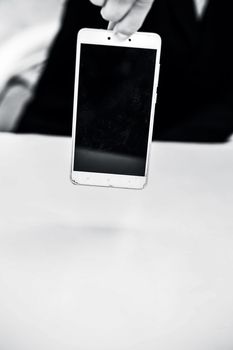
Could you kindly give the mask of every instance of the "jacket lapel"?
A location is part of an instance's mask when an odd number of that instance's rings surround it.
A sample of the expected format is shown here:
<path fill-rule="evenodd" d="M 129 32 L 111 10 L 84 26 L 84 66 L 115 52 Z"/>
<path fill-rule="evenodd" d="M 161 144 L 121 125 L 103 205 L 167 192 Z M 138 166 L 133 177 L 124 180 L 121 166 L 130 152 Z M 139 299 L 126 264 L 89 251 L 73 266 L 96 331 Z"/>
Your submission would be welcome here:
<path fill-rule="evenodd" d="M 168 1 L 168 5 L 173 16 L 172 16 L 176 22 L 176 25 L 179 29 L 184 39 L 190 43 L 195 45 L 197 43 L 200 33 L 200 23 L 196 17 L 194 4 L 193 0 L 166 0 Z"/>

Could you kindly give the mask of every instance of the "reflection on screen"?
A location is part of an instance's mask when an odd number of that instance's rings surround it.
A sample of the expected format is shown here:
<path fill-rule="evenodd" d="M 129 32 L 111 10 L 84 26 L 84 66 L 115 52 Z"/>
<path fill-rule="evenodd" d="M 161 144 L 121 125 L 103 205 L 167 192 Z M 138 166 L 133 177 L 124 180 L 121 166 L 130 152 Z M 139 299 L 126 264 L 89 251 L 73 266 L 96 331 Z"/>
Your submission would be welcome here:
<path fill-rule="evenodd" d="M 156 55 L 156 50 L 82 44 L 81 53 L 76 133 L 74 168 L 75 171 L 141 176 L 145 176 L 146 159 L 150 121 L 150 116 Z"/>

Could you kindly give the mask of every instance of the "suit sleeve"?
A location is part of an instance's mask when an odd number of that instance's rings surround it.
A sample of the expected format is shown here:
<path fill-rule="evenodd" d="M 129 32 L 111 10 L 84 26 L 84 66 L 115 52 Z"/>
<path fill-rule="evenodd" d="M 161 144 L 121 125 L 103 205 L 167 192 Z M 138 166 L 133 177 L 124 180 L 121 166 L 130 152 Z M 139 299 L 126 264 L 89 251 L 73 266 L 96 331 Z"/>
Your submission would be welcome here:
<path fill-rule="evenodd" d="M 106 23 L 101 17 L 99 13 L 99 8 L 94 6 L 88 0 L 72 0 L 67 3 L 64 14 L 60 30 L 51 48 L 47 64 L 35 90 L 34 96 L 22 113 L 19 123 L 15 131 L 21 133 L 37 133 L 63 135 L 71 135 L 73 99 L 75 67 L 76 39 L 78 31 L 83 27 L 102 28 L 106 28 Z"/>

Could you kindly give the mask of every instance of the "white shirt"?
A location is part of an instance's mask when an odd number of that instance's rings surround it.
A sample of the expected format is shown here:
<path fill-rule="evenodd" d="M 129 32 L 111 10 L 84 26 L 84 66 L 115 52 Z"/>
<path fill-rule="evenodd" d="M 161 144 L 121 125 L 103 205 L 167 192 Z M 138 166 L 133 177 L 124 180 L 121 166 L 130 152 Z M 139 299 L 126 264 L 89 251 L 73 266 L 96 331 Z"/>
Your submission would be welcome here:
<path fill-rule="evenodd" d="M 197 17 L 200 18 L 203 16 L 205 10 L 209 0 L 194 0 L 195 8 Z"/>

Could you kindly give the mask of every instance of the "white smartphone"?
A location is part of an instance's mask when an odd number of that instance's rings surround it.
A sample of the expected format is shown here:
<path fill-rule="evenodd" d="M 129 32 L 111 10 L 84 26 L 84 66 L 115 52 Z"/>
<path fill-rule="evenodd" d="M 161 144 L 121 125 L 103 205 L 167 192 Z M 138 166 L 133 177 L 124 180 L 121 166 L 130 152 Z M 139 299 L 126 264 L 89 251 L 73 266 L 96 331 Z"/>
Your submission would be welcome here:
<path fill-rule="evenodd" d="M 142 189 L 147 182 L 149 157 L 152 138 L 154 115 L 157 93 L 161 44 L 159 35 L 152 33 L 137 33 L 124 41 L 119 40 L 112 31 L 95 29 L 83 29 L 78 33 L 77 46 L 75 84 L 72 137 L 72 160 L 71 179 L 74 184 L 102 186 L 138 189 Z"/>

